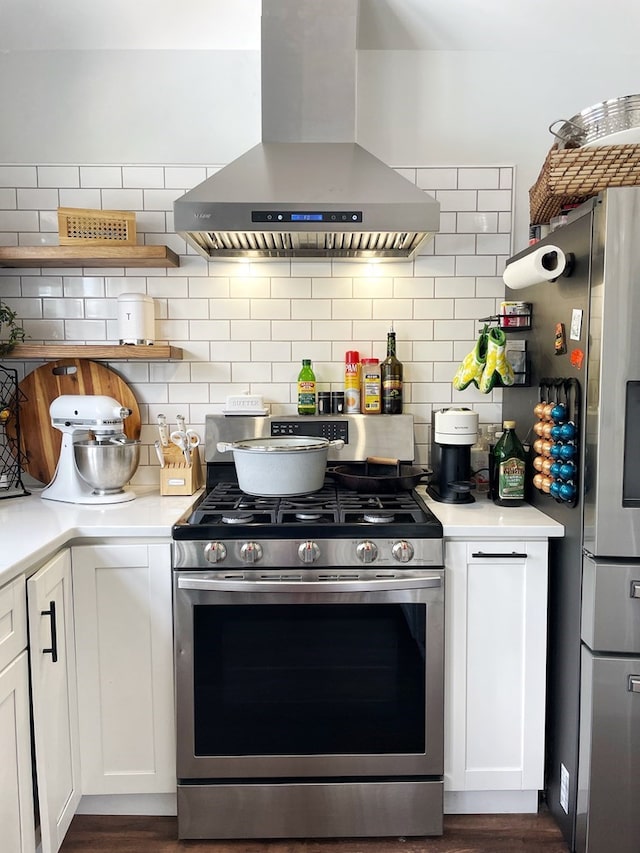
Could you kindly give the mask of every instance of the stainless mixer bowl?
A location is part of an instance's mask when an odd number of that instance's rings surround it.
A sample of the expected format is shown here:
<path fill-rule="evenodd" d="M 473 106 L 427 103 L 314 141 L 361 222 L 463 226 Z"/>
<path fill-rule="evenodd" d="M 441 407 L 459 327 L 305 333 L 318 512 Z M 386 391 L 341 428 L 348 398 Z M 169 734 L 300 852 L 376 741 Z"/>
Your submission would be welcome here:
<path fill-rule="evenodd" d="M 99 442 L 94 440 L 80 441 L 73 444 L 75 461 L 78 472 L 84 481 L 91 486 L 95 493 L 101 495 L 119 493 L 137 470 L 140 453 L 140 441 L 123 437 L 117 440 Z"/>

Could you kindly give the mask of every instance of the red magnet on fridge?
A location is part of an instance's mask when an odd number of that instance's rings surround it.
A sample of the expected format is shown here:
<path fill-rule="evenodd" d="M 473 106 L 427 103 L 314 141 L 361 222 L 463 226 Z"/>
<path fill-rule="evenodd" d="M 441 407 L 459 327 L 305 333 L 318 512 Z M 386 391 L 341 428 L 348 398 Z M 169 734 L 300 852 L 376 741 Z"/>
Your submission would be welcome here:
<path fill-rule="evenodd" d="M 582 367 L 584 359 L 584 352 L 580 349 L 574 349 L 570 355 L 570 362 L 576 369 L 580 370 Z"/>

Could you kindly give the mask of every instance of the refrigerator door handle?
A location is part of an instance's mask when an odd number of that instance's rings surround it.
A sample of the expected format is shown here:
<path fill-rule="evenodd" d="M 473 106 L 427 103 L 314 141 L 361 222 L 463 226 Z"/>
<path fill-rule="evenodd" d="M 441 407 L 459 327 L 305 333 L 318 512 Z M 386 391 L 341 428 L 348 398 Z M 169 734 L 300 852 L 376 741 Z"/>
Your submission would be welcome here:
<path fill-rule="evenodd" d="M 631 582 L 630 597 L 633 598 L 640 599 L 640 581 L 635 580 Z"/>
<path fill-rule="evenodd" d="M 630 675 L 628 678 L 628 691 L 631 692 L 640 693 L 640 675 Z"/>

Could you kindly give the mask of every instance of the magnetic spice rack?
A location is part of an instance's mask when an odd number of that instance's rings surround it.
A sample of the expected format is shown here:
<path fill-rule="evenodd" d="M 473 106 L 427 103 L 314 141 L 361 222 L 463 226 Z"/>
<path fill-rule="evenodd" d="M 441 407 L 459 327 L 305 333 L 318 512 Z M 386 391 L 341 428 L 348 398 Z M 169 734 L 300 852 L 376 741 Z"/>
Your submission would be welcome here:
<path fill-rule="evenodd" d="M 523 332 L 531 330 L 532 326 L 532 305 L 529 303 L 529 308 L 526 313 L 514 315 L 501 313 L 487 316 L 478 320 L 484 328 L 488 328 L 490 324 L 495 324 L 505 333 Z M 530 387 L 531 383 L 530 379 L 531 373 L 529 358 L 526 349 L 524 351 L 524 370 L 514 370 L 514 383 L 510 387 L 514 388 L 519 387 Z M 523 321 L 521 325 L 516 325 L 514 320 Z M 499 383 L 498 387 L 506 387 Z"/>
<path fill-rule="evenodd" d="M 23 496 L 30 494 L 23 485 L 21 466 L 24 461 L 20 447 L 19 405 L 22 392 L 18 387 L 17 371 L 0 365 L 0 499 Z"/>

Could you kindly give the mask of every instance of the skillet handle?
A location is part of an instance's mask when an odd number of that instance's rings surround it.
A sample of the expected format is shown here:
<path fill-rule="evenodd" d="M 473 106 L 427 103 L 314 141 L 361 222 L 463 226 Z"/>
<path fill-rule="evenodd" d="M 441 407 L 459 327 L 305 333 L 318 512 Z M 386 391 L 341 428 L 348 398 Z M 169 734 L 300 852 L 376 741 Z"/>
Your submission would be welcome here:
<path fill-rule="evenodd" d="M 370 456 L 365 460 L 369 463 L 374 464 L 378 464 L 396 466 L 400 466 L 400 460 L 396 458 L 381 457 L 375 456 Z"/>

